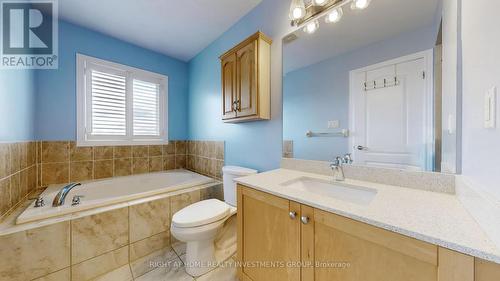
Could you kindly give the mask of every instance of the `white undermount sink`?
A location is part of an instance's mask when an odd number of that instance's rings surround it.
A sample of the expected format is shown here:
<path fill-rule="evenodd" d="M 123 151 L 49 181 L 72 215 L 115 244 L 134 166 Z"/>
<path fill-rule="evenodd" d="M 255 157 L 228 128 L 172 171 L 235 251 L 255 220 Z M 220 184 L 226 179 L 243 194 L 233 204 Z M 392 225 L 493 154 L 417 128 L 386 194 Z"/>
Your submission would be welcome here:
<path fill-rule="evenodd" d="M 302 177 L 282 183 L 281 186 L 301 191 L 308 192 L 341 200 L 361 205 L 368 205 L 373 200 L 377 193 L 377 190 L 371 188 L 353 185 L 335 181 L 329 181 L 307 177 Z"/>

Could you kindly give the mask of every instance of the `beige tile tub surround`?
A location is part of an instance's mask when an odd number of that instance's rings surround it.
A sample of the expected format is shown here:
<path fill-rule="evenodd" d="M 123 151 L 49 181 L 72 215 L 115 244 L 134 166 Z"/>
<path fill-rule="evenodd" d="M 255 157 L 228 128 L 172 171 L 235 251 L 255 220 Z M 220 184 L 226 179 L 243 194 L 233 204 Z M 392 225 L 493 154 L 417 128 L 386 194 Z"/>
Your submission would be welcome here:
<path fill-rule="evenodd" d="M 70 264 L 70 226 L 69 221 L 55 224 L 12 234 L 4 236 L 0 236 L 0 272 L 0 280 L 19 281 L 31 280 L 35 278 L 41 277 L 68 267 Z"/>
<path fill-rule="evenodd" d="M 191 170 L 204 175 L 212 177 L 218 179 L 222 179 L 222 168 L 224 165 L 224 148 L 225 144 L 224 141 L 187 141 L 186 154 L 187 152 L 187 160 L 186 167 Z"/>
<path fill-rule="evenodd" d="M 36 161 L 37 157 L 36 142 L 19 142 L 15 143 L 0 143 L 0 220 L 10 212 L 32 192 L 36 189 L 37 177 Z"/>
<path fill-rule="evenodd" d="M 128 276 L 133 273 L 135 278 L 156 269 L 150 266 L 150 261 L 161 261 L 168 257 L 177 258 L 176 254 L 171 250 L 172 238 L 170 234 L 170 224 L 173 213 L 184 206 L 205 199 L 222 194 L 222 184 L 209 187 L 190 189 L 183 193 L 158 197 L 151 201 L 138 201 L 130 206 L 111 210 L 45 226 L 16 232 L 0 236 L 0 275 L 0 280 L 24 281 L 29 280 L 70 280 L 66 277 L 71 274 L 71 280 L 114 280 L 103 277 L 107 273 L 116 271 L 119 275 L 123 274 Z"/>
<path fill-rule="evenodd" d="M 77 147 L 75 141 L 43 141 L 34 143 L 33 151 L 38 151 L 39 155 L 37 162 L 37 168 L 32 172 L 40 171 L 37 182 L 39 187 L 55 184 L 113 177 L 183 168 L 189 169 L 214 178 L 221 179 L 221 170 L 224 163 L 224 141 L 172 141 L 167 145 L 114 146 Z"/>
<path fill-rule="evenodd" d="M 71 277 L 70 268 L 66 268 L 61 270 L 50 274 L 43 277 L 38 278 L 33 280 L 34 281 L 70 281 L 71 279 Z"/>
<path fill-rule="evenodd" d="M 0 251 L 2 257 L 21 256 L 18 260 L 4 259 L 0 262 L 0 277 L 9 276 L 7 280 L 65 280 L 69 274 L 73 280 L 83 280 L 96 278 L 103 274 L 123 267 L 124 263 L 132 265 L 135 272 L 145 273 L 151 270 L 147 265 L 148 257 L 162 254 L 175 240 L 169 232 L 171 217 L 177 210 L 197 201 L 212 198 L 223 199 L 222 185 L 216 185 L 148 202 L 76 218 L 68 218 L 33 228 L 19 228 L 0 237 Z M 46 185 L 166 170 L 178 168 L 188 168 L 199 173 L 220 179 L 224 158 L 224 142 L 187 141 L 172 141 L 167 145 L 109 147 L 77 147 L 74 141 L 41 141 L 35 142 L 8 144 L 0 144 L 0 217 L 9 218 L 8 226 L 16 204 L 25 204 L 29 191 L 34 194 Z M 64 246 L 66 256 L 62 259 L 58 256 L 60 249 L 54 252 L 55 246 L 50 249 L 38 250 L 34 256 L 31 251 L 38 248 L 28 243 L 17 243 L 19 236 L 40 237 L 32 241 L 44 241 L 44 245 Z M 67 226 L 60 233 L 47 235 L 43 228 L 51 229 L 57 226 Z M 26 266 L 24 255 L 31 258 Z M 68 238 L 60 240 L 59 234 Z"/>
<path fill-rule="evenodd" d="M 179 201 L 177 197 L 172 200 L 169 198 L 161 199 L 129 207 L 130 231 L 130 242 L 135 242 L 146 238 L 156 234 L 168 231 L 170 226 L 170 216 L 171 218 L 170 209 L 171 201 Z"/>
<path fill-rule="evenodd" d="M 152 236 L 130 244 L 130 260 L 135 261 L 148 255 L 152 253 L 166 248 L 170 246 L 170 232 L 168 228 L 166 231 L 156 234 Z"/>
<path fill-rule="evenodd" d="M 119 248 L 129 244 L 129 208 L 123 208 L 77 219 L 71 221 L 72 260 L 72 264 L 76 264 L 91 258 Z"/>
<path fill-rule="evenodd" d="M 36 144 L 41 156 L 37 163 L 38 163 L 40 173 L 39 180 L 39 186 L 43 187 L 52 184 L 58 184 L 77 181 L 81 181 L 106 178 L 117 176 L 123 176 L 168 170 L 178 168 L 186 168 L 186 152 L 185 154 L 186 141 L 170 141 L 168 145 L 113 146 L 78 147 L 74 141 L 41 141 Z"/>
<path fill-rule="evenodd" d="M 452 194 L 455 194 L 455 175 L 451 174 L 415 171 L 408 171 L 397 169 L 383 168 L 363 166 L 345 165 L 344 170 L 345 176 L 351 179 L 410 188 L 429 191 Z M 301 171 L 325 175 L 332 175 L 332 171 L 329 166 L 330 162 L 309 160 L 283 158 L 281 162 L 281 168 Z"/>
<path fill-rule="evenodd" d="M 125 265 L 129 262 L 129 249 L 128 245 L 112 251 L 85 261 L 76 265 L 72 265 L 71 270 L 71 277 L 72 281 L 84 281 L 91 280 L 99 276 L 121 267 Z"/>

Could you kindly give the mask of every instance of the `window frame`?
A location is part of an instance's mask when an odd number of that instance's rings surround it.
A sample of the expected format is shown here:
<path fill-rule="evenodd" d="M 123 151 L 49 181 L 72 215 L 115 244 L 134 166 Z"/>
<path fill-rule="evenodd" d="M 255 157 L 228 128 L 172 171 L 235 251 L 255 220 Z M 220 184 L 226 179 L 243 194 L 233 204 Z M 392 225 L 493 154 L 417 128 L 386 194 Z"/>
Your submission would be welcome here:
<path fill-rule="evenodd" d="M 168 76 L 121 64 L 84 55 L 77 53 L 76 58 L 77 92 L 77 146 L 109 146 L 132 145 L 153 145 L 168 144 Z M 126 100 L 126 136 L 108 135 L 100 135 L 96 136 L 90 134 L 92 124 L 91 113 L 91 100 L 89 97 L 90 93 L 86 90 L 90 88 L 91 79 L 87 79 L 89 69 L 94 69 L 113 74 L 124 75 L 126 82 L 125 92 Z M 159 84 L 159 122 L 160 136 L 133 136 L 133 79 Z"/>

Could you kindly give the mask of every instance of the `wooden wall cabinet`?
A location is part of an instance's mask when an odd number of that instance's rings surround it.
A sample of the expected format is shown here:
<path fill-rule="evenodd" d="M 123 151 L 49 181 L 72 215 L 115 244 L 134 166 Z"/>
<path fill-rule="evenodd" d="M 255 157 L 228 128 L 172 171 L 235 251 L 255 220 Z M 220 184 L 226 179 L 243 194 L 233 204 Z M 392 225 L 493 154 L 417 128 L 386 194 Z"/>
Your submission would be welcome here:
<path fill-rule="evenodd" d="M 224 122 L 241 122 L 257 120 L 265 120 L 270 119 L 270 48 L 272 40 L 262 33 L 257 32 L 240 43 L 225 53 L 220 58 L 221 62 L 222 90 L 222 118 Z"/>
<path fill-rule="evenodd" d="M 379 228 L 331 213 L 243 186 L 238 184 L 238 246 L 237 257 L 242 266 L 238 268 L 238 277 L 243 281 L 289 280 L 294 281 L 447 281 L 487 281 L 500 280 L 500 265 L 490 263 L 453 251 L 409 237 Z"/>

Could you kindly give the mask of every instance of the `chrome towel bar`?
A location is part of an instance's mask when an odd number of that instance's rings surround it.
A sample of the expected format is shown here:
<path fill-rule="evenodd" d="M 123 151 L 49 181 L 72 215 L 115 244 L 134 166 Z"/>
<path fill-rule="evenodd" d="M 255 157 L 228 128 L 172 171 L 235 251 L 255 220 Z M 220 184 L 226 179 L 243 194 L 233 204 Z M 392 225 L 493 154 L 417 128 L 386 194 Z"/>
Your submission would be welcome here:
<path fill-rule="evenodd" d="M 306 136 L 309 137 L 348 137 L 349 135 L 349 130 L 347 129 L 343 129 L 339 132 L 314 132 L 310 131 L 310 130 L 306 132 Z"/>

